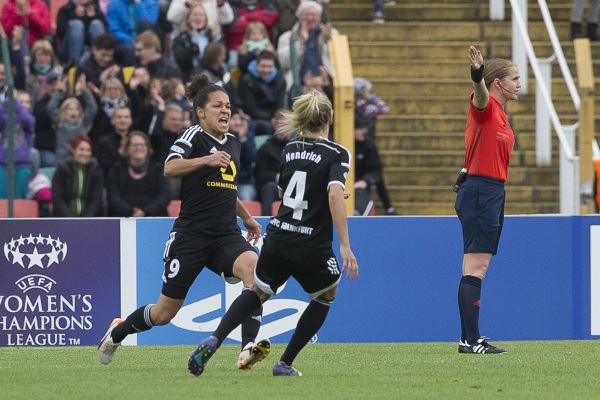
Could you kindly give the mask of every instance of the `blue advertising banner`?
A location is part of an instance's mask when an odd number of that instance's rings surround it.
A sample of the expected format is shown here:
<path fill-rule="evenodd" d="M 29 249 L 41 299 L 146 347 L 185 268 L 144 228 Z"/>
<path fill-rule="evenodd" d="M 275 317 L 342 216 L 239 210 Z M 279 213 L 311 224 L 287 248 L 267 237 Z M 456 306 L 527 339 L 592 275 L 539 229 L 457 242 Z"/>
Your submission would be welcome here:
<path fill-rule="evenodd" d="M 0 221 L 0 243 L 2 250 L 0 257 L 0 346 L 97 345 L 112 317 L 120 314 L 120 263 L 119 220 L 101 220 L 95 219 L 79 220 L 38 219 L 32 220 L 14 219 Z"/>
<path fill-rule="evenodd" d="M 359 217 L 348 219 L 352 246 L 360 267 L 360 277 L 355 282 L 342 278 L 340 290 L 327 319 L 314 341 L 331 342 L 459 341 L 460 327 L 457 306 L 457 295 L 463 257 L 461 228 L 457 217 Z M 480 323 L 482 334 L 493 336 L 493 340 L 547 340 L 593 338 L 590 326 L 590 272 L 591 226 L 600 224 L 600 216 L 511 216 L 506 218 L 498 255 L 493 258 L 483 285 Z M 215 329 L 226 309 L 240 293 L 241 285 L 230 285 L 209 271 L 204 271 L 197 279 L 181 311 L 169 325 L 138 335 L 138 344 L 196 344 Z M 155 302 L 161 290 L 162 254 L 173 220 L 146 220 L 137 220 L 138 248 L 137 289 L 139 305 Z M 276 343 L 287 342 L 301 313 L 308 304 L 308 297 L 292 279 L 282 292 L 264 304 L 263 324 L 259 336 L 266 336 Z M 239 329 L 229 337 L 230 342 L 240 342 Z M 265 228 L 268 218 L 257 218 Z"/>

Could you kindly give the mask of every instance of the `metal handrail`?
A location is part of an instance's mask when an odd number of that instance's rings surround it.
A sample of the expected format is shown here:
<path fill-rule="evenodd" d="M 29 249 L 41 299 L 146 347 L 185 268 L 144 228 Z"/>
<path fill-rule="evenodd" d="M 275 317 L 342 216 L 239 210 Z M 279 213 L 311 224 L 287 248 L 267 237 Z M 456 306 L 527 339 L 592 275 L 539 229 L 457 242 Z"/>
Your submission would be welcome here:
<path fill-rule="evenodd" d="M 516 23 L 522 37 L 523 43 L 525 46 L 529 61 L 536 78 L 536 84 L 540 91 L 540 93 L 549 112 L 552 123 L 567 158 L 571 162 L 575 162 L 579 159 L 574 153 L 565 135 L 563 128 L 551 99 L 549 92 L 543 80 L 539 65 L 529 35 L 519 8 L 518 0 L 510 0 L 514 19 L 513 23 Z M 555 52 L 560 64 L 561 56 L 564 61 L 564 55 L 558 41 L 554 27 L 548 14 L 544 17 Z M 579 107 L 579 94 L 575 93 L 577 101 L 576 103 L 572 92 L 571 95 L 577 108 Z M 538 0 L 541 9 L 543 4 L 548 12 L 545 0 Z M 554 41 L 560 50 L 557 53 Z M 550 19 L 550 24 L 547 23 L 546 16 Z M 563 70 L 563 76 L 566 71 Z M 571 76 L 569 71 L 568 76 Z"/>

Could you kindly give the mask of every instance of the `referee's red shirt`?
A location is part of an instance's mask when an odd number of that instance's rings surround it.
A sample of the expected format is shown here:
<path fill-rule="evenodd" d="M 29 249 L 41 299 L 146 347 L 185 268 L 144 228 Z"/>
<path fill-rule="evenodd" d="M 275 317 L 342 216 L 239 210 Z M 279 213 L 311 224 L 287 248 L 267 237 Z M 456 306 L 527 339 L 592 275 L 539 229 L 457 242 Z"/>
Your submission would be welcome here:
<path fill-rule="evenodd" d="M 504 110 L 497 100 L 490 96 L 488 106 L 483 110 L 478 110 L 473 103 L 474 91 L 470 96 L 470 107 L 467 118 L 465 137 L 465 154 L 464 165 L 468 170 L 467 174 L 487 177 L 503 181 L 507 180 L 510 157 L 514 144 L 514 134 L 509 124 Z"/>

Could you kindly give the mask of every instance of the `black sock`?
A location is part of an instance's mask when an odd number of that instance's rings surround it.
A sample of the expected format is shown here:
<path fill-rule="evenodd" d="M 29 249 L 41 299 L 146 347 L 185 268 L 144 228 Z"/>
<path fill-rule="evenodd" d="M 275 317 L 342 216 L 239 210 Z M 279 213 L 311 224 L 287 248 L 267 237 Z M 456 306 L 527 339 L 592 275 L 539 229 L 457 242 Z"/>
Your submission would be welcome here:
<path fill-rule="evenodd" d="M 459 287 L 459 303 L 462 310 L 466 333 L 466 339 L 469 344 L 475 344 L 480 337 L 479 328 L 479 316 L 482 278 L 481 279 L 474 276 L 466 275 L 461 278 L 461 283 Z"/>
<path fill-rule="evenodd" d="M 154 326 L 150 317 L 150 310 L 154 304 L 148 304 L 137 309 L 126 318 L 125 321 L 114 328 L 111 335 L 114 343 L 120 343 L 127 335 L 141 332 L 149 330 Z"/>
<path fill-rule="evenodd" d="M 262 306 L 255 310 L 249 315 L 244 320 L 241 325 L 241 329 L 242 349 L 250 342 L 255 342 L 257 336 L 262 322 L 262 316 L 263 308 Z"/>
<path fill-rule="evenodd" d="M 262 303 L 258 294 L 251 290 L 245 290 L 234 301 L 222 319 L 219 325 L 213 334 L 213 336 L 217 337 L 219 346 L 228 335 L 250 315 L 257 309 L 262 309 Z"/>
<path fill-rule="evenodd" d="M 303 348 L 318 331 L 323 324 L 326 318 L 332 303 L 318 299 L 314 299 L 309 304 L 301 316 L 294 333 L 280 360 L 291 366 L 296 357 Z"/>
<path fill-rule="evenodd" d="M 462 277 L 461 280 L 459 284 L 458 295 L 458 306 L 460 318 L 461 328 L 461 334 L 460 339 L 462 342 L 466 342 L 467 336 L 465 323 L 465 319 L 464 315 L 463 308 L 461 301 L 461 297 Z"/>

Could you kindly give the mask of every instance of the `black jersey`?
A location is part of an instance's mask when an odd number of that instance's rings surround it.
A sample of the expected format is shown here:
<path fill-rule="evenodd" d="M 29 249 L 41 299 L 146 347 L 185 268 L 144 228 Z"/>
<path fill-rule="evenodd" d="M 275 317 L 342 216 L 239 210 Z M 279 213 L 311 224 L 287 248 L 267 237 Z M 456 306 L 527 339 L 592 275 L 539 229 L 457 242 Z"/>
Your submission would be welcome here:
<path fill-rule="evenodd" d="M 197 125 L 189 128 L 182 132 L 171 148 L 167 160 L 177 157 L 185 159 L 200 158 L 220 151 L 224 151 L 231 155 L 230 164 L 227 168 L 204 167 L 182 177 L 181 190 L 181 211 L 173 226 L 174 231 L 191 234 L 210 235 L 225 235 L 233 233 L 241 234 L 237 222 L 236 210 L 237 192 L 237 176 L 240 169 L 240 155 L 241 145 L 235 136 L 227 133 L 221 141 L 206 132 Z"/>
<path fill-rule="evenodd" d="M 332 246 L 333 234 L 332 218 L 330 210 L 328 193 L 331 185 L 339 185 L 344 188 L 350 165 L 351 156 L 349 151 L 341 145 L 325 139 L 316 141 L 301 138 L 293 140 L 285 146 L 282 156 L 282 162 L 280 176 L 278 184 L 283 193 L 281 206 L 277 215 L 271 219 L 268 227 L 265 245 L 272 249 L 291 248 L 299 250 L 303 249 L 309 252 L 330 250 Z"/>

